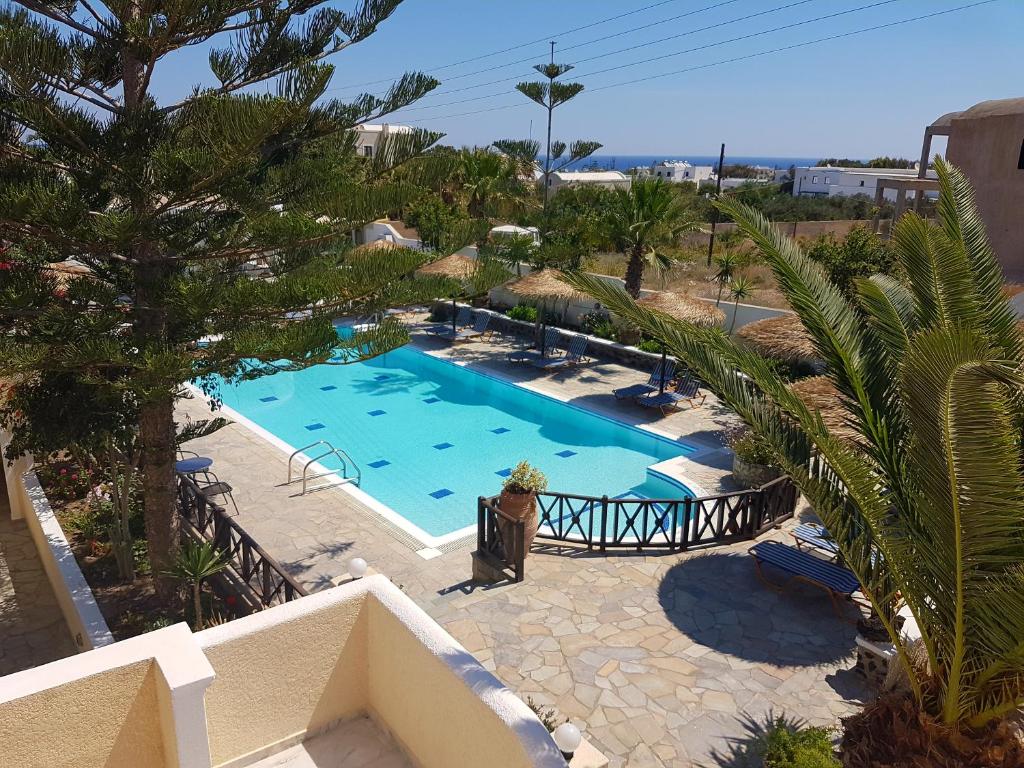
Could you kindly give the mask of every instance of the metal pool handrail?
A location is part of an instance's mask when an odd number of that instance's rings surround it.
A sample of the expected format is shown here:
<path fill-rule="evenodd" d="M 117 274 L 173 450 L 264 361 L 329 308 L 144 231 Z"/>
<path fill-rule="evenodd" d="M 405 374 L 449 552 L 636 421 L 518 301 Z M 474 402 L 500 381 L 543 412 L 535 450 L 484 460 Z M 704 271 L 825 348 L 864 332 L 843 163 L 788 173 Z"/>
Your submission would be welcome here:
<path fill-rule="evenodd" d="M 330 456 L 334 456 L 340 460 L 342 465 L 341 473 L 343 481 L 352 480 L 357 486 L 361 486 L 361 469 L 347 452 L 334 446 L 328 440 L 318 440 L 293 452 L 289 457 L 288 464 L 288 475 L 286 484 L 293 482 L 292 473 L 293 460 L 298 456 L 306 451 L 319 445 L 325 446 L 328 450 L 314 457 L 308 459 L 303 466 L 302 473 L 302 495 L 306 494 L 308 481 L 332 475 L 338 475 L 338 471 L 329 471 L 311 475 L 307 474 L 309 467 L 315 463 Z M 349 464 L 355 472 L 355 478 L 350 478 L 348 472 Z"/>

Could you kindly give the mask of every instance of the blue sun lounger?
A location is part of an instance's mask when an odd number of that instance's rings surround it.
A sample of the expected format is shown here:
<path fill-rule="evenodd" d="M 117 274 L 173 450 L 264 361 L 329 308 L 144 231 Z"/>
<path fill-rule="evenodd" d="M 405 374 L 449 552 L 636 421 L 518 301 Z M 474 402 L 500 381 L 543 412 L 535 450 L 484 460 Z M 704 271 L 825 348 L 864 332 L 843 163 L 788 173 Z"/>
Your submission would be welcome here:
<path fill-rule="evenodd" d="M 662 379 L 667 385 L 672 381 L 675 369 L 675 360 L 665 359 L 664 364 L 664 373 L 662 373 L 662 360 L 658 362 L 646 383 L 640 383 L 613 390 L 613 395 L 617 400 L 628 399 L 650 394 L 660 390 Z"/>
<path fill-rule="evenodd" d="M 508 353 L 507 358 L 509 362 L 518 363 L 541 359 L 541 354 L 539 349 L 521 349 Z M 544 336 L 544 346 L 546 350 L 555 350 L 560 338 L 560 333 L 558 329 L 550 327 L 546 329 Z"/>
<path fill-rule="evenodd" d="M 635 402 L 642 407 L 657 408 L 661 410 L 664 415 L 673 410 L 678 410 L 681 402 L 687 402 L 691 408 L 702 405 L 706 398 L 706 394 L 700 391 L 700 380 L 693 377 L 687 377 L 677 387 L 674 391 L 657 392 L 647 395 L 634 398 Z"/>
<path fill-rule="evenodd" d="M 826 590 L 832 601 L 834 609 L 839 613 L 837 597 L 852 600 L 853 594 L 860 589 L 860 583 L 852 571 L 797 548 L 773 541 L 763 541 L 750 548 L 749 552 L 754 559 L 759 577 L 773 589 L 782 590 L 782 586 L 773 583 L 764 576 L 762 566 L 766 564 L 790 574 L 789 581 L 800 580 Z"/>
<path fill-rule="evenodd" d="M 451 335 L 441 335 L 442 338 L 448 338 L 454 341 L 465 341 L 483 337 L 492 333 L 489 327 L 491 319 L 490 313 L 478 312 L 475 317 L 471 328 L 461 329 L 452 337 Z"/>
<path fill-rule="evenodd" d="M 527 361 L 533 366 L 542 370 L 549 371 L 559 370 L 580 364 L 585 360 L 584 354 L 588 343 L 587 337 L 582 335 L 575 335 L 569 345 L 565 354 L 557 357 L 547 357 L 534 359 Z"/>
<path fill-rule="evenodd" d="M 813 523 L 804 523 L 797 526 L 792 532 L 797 548 L 805 546 L 818 550 L 832 558 L 838 557 L 839 553 L 838 545 L 823 526 Z"/>
<path fill-rule="evenodd" d="M 452 323 L 450 321 L 442 323 L 435 323 L 426 327 L 426 332 L 432 335 L 451 338 L 452 334 Z M 466 306 L 460 306 L 456 314 L 456 327 L 463 327 L 469 326 L 473 320 L 473 314 L 470 308 Z"/>

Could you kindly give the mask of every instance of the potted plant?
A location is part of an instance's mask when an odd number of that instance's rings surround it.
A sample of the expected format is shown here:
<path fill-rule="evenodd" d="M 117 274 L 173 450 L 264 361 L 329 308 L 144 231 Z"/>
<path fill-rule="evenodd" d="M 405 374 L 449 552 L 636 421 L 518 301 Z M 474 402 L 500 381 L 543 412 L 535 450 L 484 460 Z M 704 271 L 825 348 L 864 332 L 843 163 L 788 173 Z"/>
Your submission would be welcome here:
<path fill-rule="evenodd" d="M 547 479 L 539 469 L 530 466 L 528 462 L 522 461 L 514 468 L 509 476 L 505 479 L 499 500 L 499 507 L 503 513 L 516 520 L 525 521 L 524 544 L 525 549 L 524 556 L 529 550 L 538 528 L 538 519 L 536 509 L 536 494 L 547 490 Z M 501 531 L 507 547 L 512 543 L 506 534 L 506 530 Z M 508 551 L 509 556 L 515 558 L 517 553 Z"/>
<path fill-rule="evenodd" d="M 730 438 L 729 444 L 733 452 L 733 476 L 737 484 L 744 488 L 757 488 L 781 476 L 781 470 L 773 464 L 774 456 L 768 443 L 750 430 L 743 430 Z"/>

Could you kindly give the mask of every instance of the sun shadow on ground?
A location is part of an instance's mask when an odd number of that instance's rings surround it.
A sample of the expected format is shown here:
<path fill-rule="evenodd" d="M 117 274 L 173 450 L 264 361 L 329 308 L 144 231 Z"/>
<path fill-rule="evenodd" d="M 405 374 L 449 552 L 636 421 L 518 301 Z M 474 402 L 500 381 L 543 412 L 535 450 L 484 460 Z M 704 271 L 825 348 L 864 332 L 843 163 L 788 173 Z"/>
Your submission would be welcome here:
<path fill-rule="evenodd" d="M 747 661 L 782 666 L 809 666 L 840 661 L 850 656 L 854 648 L 855 626 L 835 616 L 828 596 L 823 592 L 798 583 L 780 593 L 770 588 L 757 578 L 752 559 L 744 555 L 712 553 L 685 559 L 670 569 L 658 587 L 659 601 L 668 618 L 680 631 L 697 643 Z"/>

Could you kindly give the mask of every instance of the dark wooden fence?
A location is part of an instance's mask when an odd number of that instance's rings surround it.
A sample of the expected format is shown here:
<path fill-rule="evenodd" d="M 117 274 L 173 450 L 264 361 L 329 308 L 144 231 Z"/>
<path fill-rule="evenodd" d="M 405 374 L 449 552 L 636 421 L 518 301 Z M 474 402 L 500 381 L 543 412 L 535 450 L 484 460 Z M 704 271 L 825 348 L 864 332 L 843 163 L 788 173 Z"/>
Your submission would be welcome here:
<path fill-rule="evenodd" d="M 539 527 L 536 540 L 581 545 L 604 552 L 609 549 L 662 550 L 673 552 L 750 540 L 794 515 L 799 490 L 788 477 L 782 477 L 759 488 L 700 498 L 672 499 L 611 498 L 549 492 L 538 494 Z M 512 520 L 503 515 L 498 504 L 499 496 L 480 498 L 478 504 L 478 551 L 500 564 L 516 582 L 523 579 L 523 558 L 509 555 L 523 553 L 523 547 L 506 546 Z"/>
<path fill-rule="evenodd" d="M 263 550 L 249 534 L 233 519 L 227 515 L 226 510 L 210 501 L 193 481 L 184 475 L 178 475 L 178 506 L 185 532 L 195 540 L 209 542 L 224 554 L 228 562 L 230 581 L 244 593 L 243 597 L 261 607 L 268 607 L 295 599 L 308 594 L 301 585 L 291 577 L 273 557 Z"/>
<path fill-rule="evenodd" d="M 498 497 L 487 498 L 479 496 L 478 503 L 477 549 L 476 556 L 483 560 L 494 572 L 503 574 L 509 581 L 522 582 L 524 575 L 525 543 L 525 525 L 523 521 L 514 519 L 502 512 L 497 503 Z"/>

